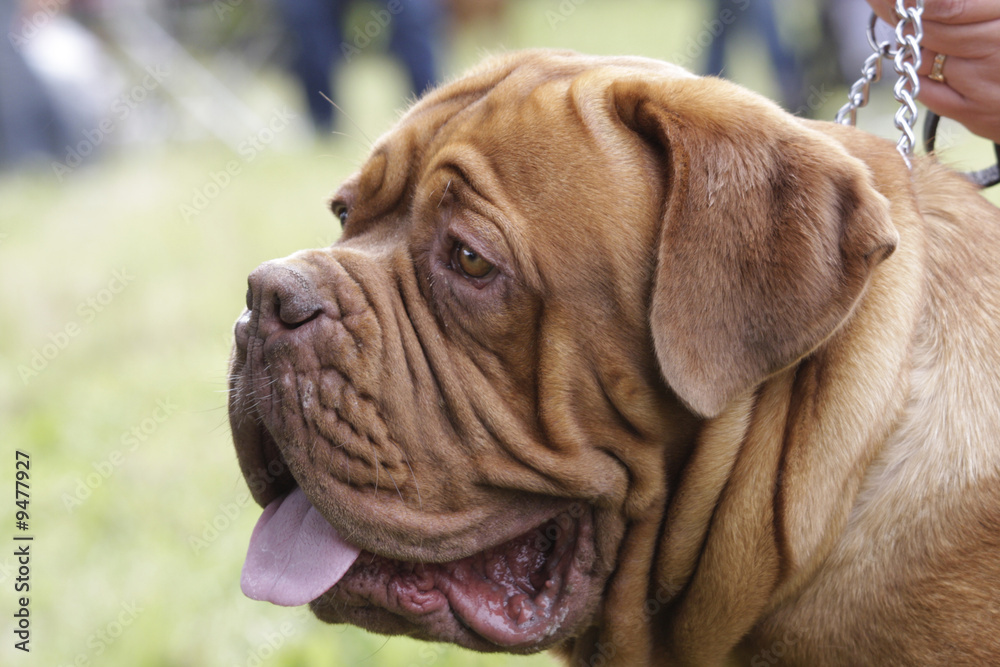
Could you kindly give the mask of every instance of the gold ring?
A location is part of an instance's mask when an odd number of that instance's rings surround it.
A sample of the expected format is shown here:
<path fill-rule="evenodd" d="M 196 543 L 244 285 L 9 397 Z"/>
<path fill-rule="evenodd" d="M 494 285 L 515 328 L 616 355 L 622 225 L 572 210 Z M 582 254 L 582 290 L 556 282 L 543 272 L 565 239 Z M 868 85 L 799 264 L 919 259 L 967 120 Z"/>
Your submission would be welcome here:
<path fill-rule="evenodd" d="M 944 66 L 947 55 L 939 53 L 935 57 L 933 61 L 932 68 L 928 76 L 931 79 L 937 82 L 944 84 L 946 81 L 943 71 Z"/>

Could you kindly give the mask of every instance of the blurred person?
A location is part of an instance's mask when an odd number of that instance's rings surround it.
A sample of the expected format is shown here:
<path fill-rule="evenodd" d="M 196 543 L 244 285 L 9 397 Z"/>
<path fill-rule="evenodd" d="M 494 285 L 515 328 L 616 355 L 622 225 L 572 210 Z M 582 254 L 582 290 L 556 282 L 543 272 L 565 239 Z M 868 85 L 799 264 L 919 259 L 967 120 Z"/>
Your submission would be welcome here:
<path fill-rule="evenodd" d="M 823 18 L 830 28 L 832 41 L 828 44 L 828 48 L 835 49 L 838 67 L 844 83 L 849 86 L 859 77 L 864 60 L 872 53 L 872 48 L 869 44 L 866 29 L 872 11 L 866 0 L 824 0 L 822 4 Z"/>
<path fill-rule="evenodd" d="M 442 10 L 438 0 L 390 0 L 373 3 L 371 11 L 363 15 L 360 24 L 347 33 L 343 24 L 352 0 L 278 0 L 278 8 L 288 28 L 297 41 L 292 70 L 305 92 L 309 113 L 315 129 L 319 133 L 329 132 L 333 124 L 333 107 L 325 96 L 332 99 L 332 81 L 339 65 L 362 53 L 387 30 L 389 35 L 388 50 L 402 62 L 408 74 L 412 91 L 418 95 L 436 83 L 438 74 L 435 47 L 440 28 Z"/>
<path fill-rule="evenodd" d="M 0 49 L 0 161 L 12 164 L 30 159 L 53 159 L 51 163 L 59 179 L 77 166 L 99 156 L 106 147 L 108 135 L 113 128 L 110 116 L 111 106 L 124 83 L 120 70 L 101 41 L 89 30 L 69 14 L 71 0 L 31 0 L 20 9 L 12 21 L 8 20 L 12 0 L 0 0 L 0 17 L 8 29 Z"/>
<path fill-rule="evenodd" d="M 722 76 L 724 72 L 728 46 L 734 30 L 750 29 L 764 40 L 780 91 L 782 102 L 786 109 L 795 110 L 804 106 L 803 93 L 804 75 L 796 53 L 781 39 L 773 0 L 715 0 L 711 3 L 713 20 L 712 24 L 718 32 L 710 43 L 707 73 Z"/>
<path fill-rule="evenodd" d="M 963 2 L 926 1 L 923 16 L 922 64 L 918 72 L 921 76 L 918 99 L 932 111 L 961 123 L 972 132 L 1000 144 L 1000 0 L 967 0 Z M 897 24 L 892 0 L 867 0 L 876 14 L 891 25 Z"/>
<path fill-rule="evenodd" d="M 11 166 L 34 159 L 41 159 L 53 156 L 68 140 L 68 130 L 45 86 L 18 49 L 31 36 L 26 31 L 36 29 L 31 20 L 36 14 L 28 7 L 24 7 L 16 0 L 0 0 L 0 24 L 4 29 L 5 37 L 0 44 L 0 166 Z"/>

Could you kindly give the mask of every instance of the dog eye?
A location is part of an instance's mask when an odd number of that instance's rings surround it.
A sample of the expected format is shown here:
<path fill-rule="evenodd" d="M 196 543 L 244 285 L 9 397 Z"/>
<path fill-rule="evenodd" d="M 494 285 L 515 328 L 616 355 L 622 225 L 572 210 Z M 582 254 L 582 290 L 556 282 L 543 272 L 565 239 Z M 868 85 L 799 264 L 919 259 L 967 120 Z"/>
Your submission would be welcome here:
<path fill-rule="evenodd" d="M 496 271 L 495 266 L 483 258 L 483 257 L 463 243 L 456 243 L 453 253 L 453 265 L 457 267 L 465 276 L 475 279 L 483 279 L 488 277 Z"/>
<path fill-rule="evenodd" d="M 342 227 L 346 224 L 349 210 L 347 204 L 339 200 L 331 201 L 330 208 L 333 213 L 338 219 Z"/>

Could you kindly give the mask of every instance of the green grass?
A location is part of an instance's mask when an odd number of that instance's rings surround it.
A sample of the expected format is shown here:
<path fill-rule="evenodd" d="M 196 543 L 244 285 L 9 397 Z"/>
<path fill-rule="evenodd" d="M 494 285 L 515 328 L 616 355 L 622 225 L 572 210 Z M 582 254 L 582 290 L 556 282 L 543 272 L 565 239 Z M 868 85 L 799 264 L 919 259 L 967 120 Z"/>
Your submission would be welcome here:
<path fill-rule="evenodd" d="M 217 193 L 207 185 L 237 156 L 217 144 L 192 144 L 124 151 L 58 182 L 47 167 L 0 178 L 0 353 L 5 371 L 0 377 L 0 441 L 8 455 L 0 474 L 5 534 L 13 533 L 14 449 L 31 455 L 31 654 L 13 650 L 14 579 L 17 575 L 12 543 L 0 550 L 1 633 L 0 664 L 148 666 L 325 665 L 431 666 L 552 665 L 551 659 L 490 656 L 320 624 L 304 613 L 246 600 L 239 591 L 239 574 L 250 531 L 260 511 L 239 503 L 244 491 L 227 429 L 224 389 L 232 323 L 242 307 L 247 275 L 260 261 L 334 241 L 337 224 L 323 206 L 325 197 L 361 162 L 367 140 L 388 128 L 403 92 L 399 69 L 384 59 L 366 56 L 344 74 L 342 104 L 357 126 L 341 128 L 350 135 L 309 147 L 290 132 L 247 163 Z M 587 0 L 582 3 L 517 1 L 503 26 L 483 26 L 459 36 L 449 67 L 455 71 L 475 61 L 480 48 L 556 46 L 597 53 L 633 53 L 670 59 L 701 19 L 693 2 Z M 264 72 L 252 99 L 263 118 L 280 104 L 296 104 L 274 72 Z M 745 67 L 748 85 L 769 93 L 766 70 Z M 198 193 L 213 195 L 196 217 L 183 215 Z M 968 159 L 985 163 L 985 151 Z M 559 6 L 576 8 L 563 17 Z"/>

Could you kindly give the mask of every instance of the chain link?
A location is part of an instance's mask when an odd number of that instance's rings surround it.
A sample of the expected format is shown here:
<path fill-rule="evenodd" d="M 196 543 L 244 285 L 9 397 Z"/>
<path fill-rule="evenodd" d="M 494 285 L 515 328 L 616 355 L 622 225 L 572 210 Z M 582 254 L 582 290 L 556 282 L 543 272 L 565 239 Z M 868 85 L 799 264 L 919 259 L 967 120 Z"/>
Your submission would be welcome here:
<path fill-rule="evenodd" d="M 897 144 L 897 149 L 903 157 L 908 167 L 916 142 L 914 130 L 918 114 L 915 98 L 918 96 L 920 86 L 917 71 L 921 64 L 921 54 L 920 43 L 923 37 L 922 17 L 924 0 L 916 0 L 915 6 L 907 7 L 906 0 L 896 0 L 895 9 L 898 20 L 895 32 L 896 41 L 899 45 L 893 57 L 894 69 L 899 77 L 894 86 L 894 97 L 901 105 L 894 115 L 895 126 L 902 132 Z"/>
<path fill-rule="evenodd" d="M 836 122 L 846 125 L 855 126 L 856 122 L 857 110 L 867 105 L 869 98 L 870 86 L 881 79 L 882 71 L 882 59 L 888 56 L 889 50 L 889 42 L 884 42 L 877 46 L 880 47 L 867 57 L 862 67 L 862 76 L 852 86 L 848 95 L 848 102 L 841 107 L 836 116 Z"/>
<path fill-rule="evenodd" d="M 897 149 L 909 168 L 911 164 L 910 158 L 916 143 L 914 128 L 918 113 L 915 99 L 919 92 L 919 80 L 917 71 L 921 63 L 920 43 L 923 37 L 922 17 L 924 0 L 915 0 L 914 6 L 906 6 L 906 0 L 895 0 L 895 10 L 898 21 L 895 29 L 896 49 L 892 50 L 889 41 L 878 42 L 875 35 L 876 16 L 872 14 L 868 29 L 868 39 L 873 51 L 862 66 L 862 75 L 850 89 L 847 102 L 837 113 L 836 122 L 852 126 L 856 124 L 857 110 L 867 105 L 871 85 L 880 80 L 882 72 L 882 58 L 892 59 L 898 79 L 894 87 L 894 97 L 901 105 L 894 116 L 894 122 L 901 135 L 897 143 Z"/>

